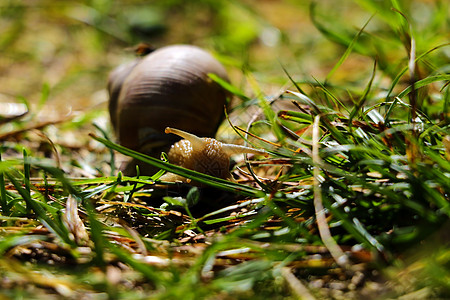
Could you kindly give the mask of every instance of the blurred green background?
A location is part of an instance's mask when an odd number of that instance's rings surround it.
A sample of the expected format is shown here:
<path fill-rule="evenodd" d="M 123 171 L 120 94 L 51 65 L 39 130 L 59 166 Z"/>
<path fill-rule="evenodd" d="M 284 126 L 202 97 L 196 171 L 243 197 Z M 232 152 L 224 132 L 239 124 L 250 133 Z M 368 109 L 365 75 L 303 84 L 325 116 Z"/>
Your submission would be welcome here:
<path fill-rule="evenodd" d="M 158 47 L 169 44 L 184 43 L 199 45 L 215 53 L 228 68 L 235 84 L 241 81 L 241 70 L 248 68 L 257 72 L 262 83 L 277 83 L 274 88 L 281 88 L 279 83 L 287 82 L 279 62 L 284 64 L 296 79 L 313 75 L 320 78 L 335 61 L 342 49 L 327 41 L 312 24 L 309 17 L 309 1 L 236 1 L 214 0 L 188 1 L 103 1 L 3 1 L 0 5 L 0 95 L 2 99 L 14 99 L 21 95 L 34 104 L 41 98 L 42 85 L 48 85 L 51 91 L 49 102 L 52 108 L 65 108 L 70 105 L 77 111 L 106 101 L 104 90 L 107 74 L 111 69 L 134 55 L 131 47 L 141 42 L 147 42 Z M 370 12 L 363 10 L 352 1 L 340 1 L 338 6 L 335 1 L 321 1 L 321 10 L 350 30 L 360 27 L 370 16 Z M 367 68 L 367 64 L 358 62 L 360 56 L 346 67 L 352 69 L 351 76 L 356 77 Z M 422 18 L 431 18 L 421 9 Z M 419 1 L 415 4 L 425 6 L 425 1 Z"/>
<path fill-rule="evenodd" d="M 42 118 L 49 119 L 53 111 L 57 116 L 72 111 L 87 110 L 100 106 L 106 108 L 105 103 L 107 99 L 105 89 L 107 74 L 112 68 L 134 57 L 132 47 L 140 42 L 147 42 L 157 47 L 177 43 L 195 44 L 211 51 L 226 65 L 234 84 L 246 90 L 246 83 L 242 73 L 252 71 L 266 94 L 273 94 L 290 84 L 282 69 L 282 64 L 296 81 L 307 81 L 315 78 L 322 81 L 345 50 L 345 39 L 351 39 L 370 17 L 377 12 L 366 29 L 380 42 L 375 46 L 367 36 L 362 36 L 355 50 L 359 54 L 349 57 L 338 73 L 334 73 L 334 82 L 365 83 L 370 75 L 374 57 L 378 55 L 380 67 L 394 69 L 407 58 L 401 44 L 389 38 L 394 32 L 389 26 L 389 18 L 398 18 L 390 8 L 393 4 L 389 1 L 319 1 L 311 13 L 311 1 L 266 0 L 260 1 L 209 0 L 191 1 L 172 0 L 168 1 L 52 1 L 48 0 L 32 1 L 4 0 L 0 5 L 0 101 L 15 101 L 19 96 L 35 104 L 42 100 L 43 88 L 51 90 L 46 100 L 50 110 L 46 110 Z M 440 1 L 402 1 L 401 6 L 414 21 L 418 50 L 428 50 L 430 46 L 445 42 L 445 32 L 448 28 L 448 5 Z M 313 21 L 339 34 L 326 37 L 319 32 Z M 446 49 L 446 54 L 442 61 L 448 60 L 450 53 Z M 442 27 L 442 19 L 447 18 L 447 26 Z"/>
<path fill-rule="evenodd" d="M 212 52 L 227 68 L 233 84 L 251 98 L 259 93 L 275 98 L 288 88 L 294 88 L 286 72 L 307 91 L 316 93 L 315 102 L 324 100 L 319 83 L 324 85 L 342 102 L 352 105 L 355 95 L 362 95 L 372 75 L 374 61 L 378 60 L 375 86 L 380 93 L 370 98 L 375 101 L 381 100 L 398 73 L 408 63 L 407 38 L 404 33 L 409 31 L 406 21 L 391 8 L 395 7 L 403 12 L 413 26 L 418 55 L 449 41 L 449 6 L 447 1 L 414 0 L 410 1 L 341 0 L 305 1 L 273 0 L 251 1 L 223 0 L 117 1 L 97 0 L 93 1 L 5 0 L 0 3 L 0 102 L 12 103 L 25 102 L 30 108 L 30 114 L 19 122 L 11 122 L 0 127 L 0 136 L 18 130 L 37 127 L 46 122 L 64 124 L 56 126 L 46 126 L 45 133 L 57 146 L 67 146 L 66 155 L 73 156 L 75 148 L 84 152 L 87 144 L 93 144 L 86 134 L 94 131 L 93 122 L 111 132 L 107 110 L 106 82 L 109 72 L 118 65 L 134 58 L 134 47 L 142 41 L 157 47 L 182 43 L 198 45 Z M 422 75 L 446 73 L 450 56 L 449 47 L 443 47 L 428 54 L 421 67 Z M 429 106 L 422 108 L 436 114 L 441 113 L 445 102 L 432 96 L 440 94 L 430 91 Z M 235 111 L 233 122 L 238 125 L 247 121 L 249 110 L 245 108 Z M 230 141 L 236 138 L 228 127 L 218 132 L 219 139 Z M 406 75 L 395 87 L 395 92 L 402 91 L 408 84 Z M 363 33 L 356 39 L 357 34 L 367 22 Z M 8 148 L 17 147 L 13 142 Z M 345 52 L 351 47 L 351 55 Z"/>

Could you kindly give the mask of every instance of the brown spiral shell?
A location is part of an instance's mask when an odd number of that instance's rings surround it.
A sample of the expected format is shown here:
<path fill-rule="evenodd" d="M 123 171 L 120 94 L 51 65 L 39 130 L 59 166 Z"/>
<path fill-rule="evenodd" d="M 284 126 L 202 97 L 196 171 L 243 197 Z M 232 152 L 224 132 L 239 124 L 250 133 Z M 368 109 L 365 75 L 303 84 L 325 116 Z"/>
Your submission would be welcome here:
<path fill-rule="evenodd" d="M 158 49 L 145 56 L 127 64 L 119 66 L 110 74 L 108 82 L 108 89 L 110 97 L 109 106 L 111 121 L 119 143 L 126 147 L 155 156 L 168 149 L 171 144 L 176 141 L 175 136 L 164 135 L 164 128 L 169 127 L 175 127 L 203 137 L 213 137 L 223 117 L 224 106 L 226 105 L 228 94 L 222 87 L 208 77 L 209 72 L 215 74 L 224 80 L 229 81 L 225 68 L 207 52 L 195 46 L 185 45 L 173 45 Z"/>

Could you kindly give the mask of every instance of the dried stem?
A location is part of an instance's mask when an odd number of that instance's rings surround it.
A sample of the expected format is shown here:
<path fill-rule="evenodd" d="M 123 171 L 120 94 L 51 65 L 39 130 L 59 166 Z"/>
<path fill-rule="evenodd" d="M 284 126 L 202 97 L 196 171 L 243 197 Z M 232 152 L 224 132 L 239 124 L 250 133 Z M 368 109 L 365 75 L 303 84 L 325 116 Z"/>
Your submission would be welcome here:
<path fill-rule="evenodd" d="M 312 157 L 314 165 L 314 176 L 313 180 L 314 184 L 314 202 L 316 218 L 318 226 L 320 236 L 326 248 L 327 248 L 334 259 L 340 266 L 344 267 L 348 266 L 349 262 L 348 258 L 345 254 L 337 244 L 332 237 L 326 220 L 325 212 L 322 201 L 322 193 L 320 183 L 320 166 L 322 163 L 321 159 L 319 155 L 319 127 L 320 117 L 321 116 L 317 115 L 314 120 L 313 131 L 313 136 Z"/>
<path fill-rule="evenodd" d="M 294 275 L 289 267 L 283 267 L 281 271 L 281 273 L 284 278 L 293 292 L 298 298 L 298 299 L 305 300 L 314 300 L 316 299 L 302 283 L 298 278 Z"/>

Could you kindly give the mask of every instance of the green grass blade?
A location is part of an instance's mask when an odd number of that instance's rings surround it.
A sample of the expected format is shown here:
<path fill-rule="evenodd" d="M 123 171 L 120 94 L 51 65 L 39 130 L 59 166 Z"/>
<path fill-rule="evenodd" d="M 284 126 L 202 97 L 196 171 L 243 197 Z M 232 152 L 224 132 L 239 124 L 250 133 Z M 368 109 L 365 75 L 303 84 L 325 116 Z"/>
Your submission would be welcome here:
<path fill-rule="evenodd" d="M 68 244 L 73 246 L 74 244 L 70 238 L 67 230 L 65 226 L 59 221 L 54 220 L 47 215 L 47 211 L 43 207 L 40 202 L 35 200 L 31 198 L 30 193 L 28 193 L 10 173 L 5 174 L 11 182 L 27 204 L 35 213 L 43 224 L 50 230 L 56 234 L 62 241 Z"/>
<path fill-rule="evenodd" d="M 280 61 L 280 65 L 283 71 L 291 82 L 293 83 L 299 93 L 304 94 L 306 94 L 300 87 L 297 82 L 293 80 L 293 79 L 287 70 L 281 62 Z"/>
<path fill-rule="evenodd" d="M 167 284 L 167 280 L 163 274 L 159 271 L 136 259 L 132 257 L 131 253 L 128 252 L 109 242 L 107 245 L 108 249 L 122 261 L 130 266 L 135 270 L 141 273 L 148 279 L 156 285 L 159 289 L 164 288 Z"/>
<path fill-rule="evenodd" d="M 348 108 L 342 102 L 323 84 L 317 80 L 316 81 L 316 82 L 321 88 L 324 93 L 335 103 L 336 109 L 337 111 L 338 107 L 342 107 L 345 111 L 349 112 Z"/>
<path fill-rule="evenodd" d="M 352 39 L 348 35 L 341 27 L 339 23 L 333 23 L 334 27 L 334 30 L 329 29 L 325 26 L 318 20 L 317 11 L 317 2 L 312 1 L 310 5 L 310 18 L 315 27 L 327 38 L 332 41 L 340 45 L 347 47 L 352 43 Z M 352 47 L 359 53 L 365 53 L 367 50 L 357 44 Z"/>
<path fill-rule="evenodd" d="M 400 80 L 408 70 L 408 66 L 405 66 L 395 77 L 392 81 L 391 85 L 385 97 L 385 104 L 389 101 L 391 96 L 394 89 L 398 84 Z M 416 58 L 416 63 L 420 61 L 429 54 L 443 47 L 446 47 L 450 45 L 450 43 L 446 43 L 437 46 L 420 55 Z M 390 115 L 396 103 L 396 99 L 395 97 L 393 103 L 389 106 L 385 114 L 385 119 L 384 123 L 389 125 L 389 121 Z"/>
<path fill-rule="evenodd" d="M 105 262 L 104 257 L 105 249 L 107 246 L 108 242 L 103 234 L 103 225 L 97 220 L 96 216 L 95 209 L 92 204 L 88 200 L 84 200 L 83 203 L 88 215 L 89 222 L 90 226 L 90 236 L 94 244 L 95 258 L 95 262 L 100 266 L 105 266 Z"/>
<path fill-rule="evenodd" d="M 363 93 L 363 94 L 355 105 L 348 118 L 348 124 L 350 128 L 352 126 L 352 122 L 355 116 L 360 110 L 365 103 L 367 99 L 367 97 L 372 87 L 373 81 L 375 77 L 376 71 L 376 66 L 377 64 L 375 60 L 374 64 L 372 74 L 370 79 Z"/>
<path fill-rule="evenodd" d="M 0 242 L 0 257 L 4 257 L 5 252 L 12 248 L 16 246 L 29 244 L 33 242 L 41 240 L 43 241 L 48 239 L 48 236 L 42 235 L 26 235 L 25 231 L 20 233 L 4 237 L 3 236 Z"/>
<path fill-rule="evenodd" d="M 443 81 L 450 81 L 450 75 L 446 74 L 440 74 L 442 75 L 438 75 L 430 76 L 421 80 L 416 81 L 414 84 L 409 86 L 399 93 L 397 97 L 402 98 L 410 93 L 416 89 L 423 87 L 434 82 Z"/>
<path fill-rule="evenodd" d="M 210 186 L 248 196 L 260 197 L 264 195 L 264 192 L 247 186 L 235 183 L 208 175 L 174 165 L 143 154 L 129 149 L 102 138 L 92 135 L 91 136 L 96 140 L 102 143 L 109 148 L 113 149 L 121 153 L 132 157 L 159 168 L 191 179 L 208 185 Z"/>
<path fill-rule="evenodd" d="M 243 92 L 236 87 L 224 80 L 215 74 L 213 73 L 209 73 L 208 76 L 210 78 L 217 83 L 223 88 L 225 89 L 232 94 L 238 97 L 245 102 L 251 100 L 250 98 L 246 96 Z"/>
<path fill-rule="evenodd" d="M 345 61 L 353 50 L 359 38 L 364 31 L 364 30 L 374 16 L 373 14 L 366 22 L 358 32 L 349 44 L 346 50 L 339 60 L 330 71 L 327 75 L 325 81 L 326 82 L 331 78 L 336 71 Z"/>
<path fill-rule="evenodd" d="M 115 155 L 113 150 L 111 148 L 110 151 L 110 160 L 109 165 L 111 169 L 110 176 L 114 175 L 116 171 L 115 162 Z M 94 127 L 98 130 L 100 131 L 104 138 L 109 140 L 109 137 L 106 131 L 98 125 L 94 123 Z"/>
<path fill-rule="evenodd" d="M 312 124 L 312 117 L 311 115 L 300 112 L 294 111 L 281 111 L 278 113 L 278 117 L 282 119 L 288 120 L 301 124 Z"/>
<path fill-rule="evenodd" d="M 6 191 L 5 183 L 4 178 L 4 171 L 0 172 L 0 193 L 1 201 L 0 203 L 2 211 L 2 215 L 4 216 L 8 216 L 10 213 L 10 209 L 8 203 L 8 199 Z M 4 149 L 0 148 L 0 164 L 2 161 L 2 154 L 3 150 Z"/>
<path fill-rule="evenodd" d="M 29 193 L 27 194 L 31 195 L 30 180 L 30 165 L 28 161 L 28 157 L 29 157 L 27 152 L 26 149 L 23 149 L 23 153 L 24 169 L 24 182 L 25 190 Z M 28 202 L 27 205 L 27 211 L 30 212 L 31 212 L 31 207 L 28 206 Z"/>

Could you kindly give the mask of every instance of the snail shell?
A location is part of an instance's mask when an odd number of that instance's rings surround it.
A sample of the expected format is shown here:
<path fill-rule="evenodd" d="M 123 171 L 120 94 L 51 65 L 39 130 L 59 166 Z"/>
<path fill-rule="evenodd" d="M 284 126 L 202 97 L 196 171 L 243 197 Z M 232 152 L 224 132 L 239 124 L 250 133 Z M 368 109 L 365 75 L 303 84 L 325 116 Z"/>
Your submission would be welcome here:
<path fill-rule="evenodd" d="M 226 71 L 222 65 L 207 52 L 195 46 L 183 45 L 174 45 L 158 49 L 145 56 L 127 64 L 120 66 L 110 74 L 108 82 L 108 89 L 110 97 L 109 106 L 110 118 L 119 143 L 124 146 L 156 157 L 163 151 L 168 150 L 170 145 L 178 139 L 174 136 L 164 135 L 164 128 L 169 127 L 175 127 L 203 137 L 213 137 L 223 117 L 223 112 L 229 95 L 223 88 L 208 77 L 209 72 L 215 74 L 225 81 L 229 82 Z"/>

